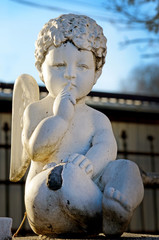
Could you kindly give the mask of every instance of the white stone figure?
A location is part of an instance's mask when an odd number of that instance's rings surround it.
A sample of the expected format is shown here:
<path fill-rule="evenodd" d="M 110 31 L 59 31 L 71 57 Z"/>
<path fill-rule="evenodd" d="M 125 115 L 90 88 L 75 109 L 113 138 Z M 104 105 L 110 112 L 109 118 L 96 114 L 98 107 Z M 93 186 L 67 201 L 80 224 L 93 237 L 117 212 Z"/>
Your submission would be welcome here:
<path fill-rule="evenodd" d="M 23 74 L 15 85 L 13 104 L 13 123 L 11 168 L 10 179 L 17 182 L 24 174 L 30 162 L 31 163 L 26 183 L 25 196 L 26 211 L 30 225 L 35 233 L 49 236 L 61 234 L 96 234 L 103 232 L 107 235 L 121 235 L 126 229 L 135 209 L 143 199 L 143 186 L 139 170 L 136 164 L 128 160 L 116 160 L 117 148 L 111 125 L 107 117 L 101 113 L 85 105 L 85 96 L 90 92 L 100 75 L 105 61 L 106 49 L 106 39 L 103 34 L 102 28 L 92 19 L 86 16 L 67 14 L 51 20 L 45 24 L 38 37 L 35 54 L 36 60 L 36 66 L 49 93 L 44 99 L 39 100 L 37 87 L 33 78 Z"/>

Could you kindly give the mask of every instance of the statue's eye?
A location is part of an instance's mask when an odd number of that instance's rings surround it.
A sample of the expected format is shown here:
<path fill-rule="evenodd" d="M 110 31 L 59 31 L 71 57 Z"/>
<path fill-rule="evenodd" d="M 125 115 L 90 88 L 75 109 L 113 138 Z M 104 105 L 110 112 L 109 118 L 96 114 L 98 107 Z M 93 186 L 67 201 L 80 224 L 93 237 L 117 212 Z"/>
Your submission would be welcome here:
<path fill-rule="evenodd" d="M 82 70 L 85 70 L 90 68 L 85 64 L 79 64 L 78 67 L 79 68 Z"/>
<path fill-rule="evenodd" d="M 52 67 L 61 68 L 66 66 L 66 64 L 64 63 L 55 63 L 57 64 L 53 64 Z"/>

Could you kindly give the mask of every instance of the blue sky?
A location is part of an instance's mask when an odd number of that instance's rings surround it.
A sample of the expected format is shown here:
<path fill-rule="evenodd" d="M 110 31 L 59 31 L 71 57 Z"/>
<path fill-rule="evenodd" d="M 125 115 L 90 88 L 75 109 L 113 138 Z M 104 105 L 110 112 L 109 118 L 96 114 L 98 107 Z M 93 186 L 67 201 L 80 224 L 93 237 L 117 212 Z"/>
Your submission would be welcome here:
<path fill-rule="evenodd" d="M 102 26 L 105 35 L 108 41 L 107 48 L 108 46 L 108 53 L 102 75 L 95 86 L 93 90 L 99 91 L 118 92 L 120 89 L 121 80 L 127 78 L 129 73 L 135 66 L 148 63 L 148 59 L 142 59 L 140 56 L 140 52 L 134 44 L 121 50 L 119 46 L 119 42 L 123 41 L 125 38 L 138 36 L 142 32 L 131 32 L 118 30 L 106 21 L 102 21 L 100 17 L 105 15 L 104 7 L 103 6 L 104 0 L 75 0 L 71 1 L 67 0 L 29 0 L 35 3 L 48 5 L 64 9 L 60 10 L 56 9 L 51 11 L 40 8 L 36 8 L 21 4 L 11 0 L 2 0 L 0 3 L 0 28 L 1 34 L 0 41 L 0 81 L 8 83 L 13 82 L 20 74 L 27 73 L 33 76 L 37 80 L 38 84 L 42 84 L 39 78 L 38 73 L 34 65 L 34 44 L 38 34 L 42 27 L 49 19 L 57 17 L 62 14 L 71 12 L 88 15 L 96 20 L 98 24 Z"/>

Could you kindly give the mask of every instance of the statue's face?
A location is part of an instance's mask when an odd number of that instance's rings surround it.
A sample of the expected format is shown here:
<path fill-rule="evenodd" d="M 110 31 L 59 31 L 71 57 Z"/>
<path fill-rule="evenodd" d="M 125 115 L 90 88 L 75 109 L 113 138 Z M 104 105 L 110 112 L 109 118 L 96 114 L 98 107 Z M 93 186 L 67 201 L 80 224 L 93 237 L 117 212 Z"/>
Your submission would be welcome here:
<path fill-rule="evenodd" d="M 68 42 L 64 44 L 59 47 L 50 46 L 44 62 L 42 66 L 42 72 L 45 84 L 50 94 L 55 98 L 61 90 L 62 91 L 66 85 L 70 84 L 70 90 L 75 99 L 79 99 L 87 95 L 91 90 L 94 84 L 96 79 L 95 68 L 95 63 L 93 53 L 89 51 L 83 50 L 78 50 L 72 43 Z"/>

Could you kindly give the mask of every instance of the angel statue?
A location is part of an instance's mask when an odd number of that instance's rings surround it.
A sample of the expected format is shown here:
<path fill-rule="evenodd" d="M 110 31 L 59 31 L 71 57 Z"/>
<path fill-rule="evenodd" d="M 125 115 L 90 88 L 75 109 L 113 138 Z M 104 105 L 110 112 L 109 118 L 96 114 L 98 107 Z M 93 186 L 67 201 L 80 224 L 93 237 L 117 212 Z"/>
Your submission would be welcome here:
<path fill-rule="evenodd" d="M 12 142 L 11 158 L 10 181 L 17 181 L 21 179 L 30 164 L 30 167 L 26 181 L 25 194 L 25 204 L 29 223 L 33 231 L 38 235 L 51 236 L 57 236 L 61 234 L 85 234 L 91 235 L 101 233 L 108 235 L 121 235 L 126 229 L 136 208 L 142 200 L 144 191 L 139 169 L 135 163 L 124 159 L 116 160 L 117 147 L 110 122 L 104 114 L 93 109 L 85 104 L 85 98 L 101 74 L 106 54 L 106 39 L 100 26 L 92 19 L 84 15 L 65 14 L 46 23 L 38 35 L 35 52 L 36 64 L 41 79 L 45 84 L 49 94 L 40 101 L 38 85 L 32 77 L 26 74 L 20 76 L 15 83 L 13 95 Z"/>

